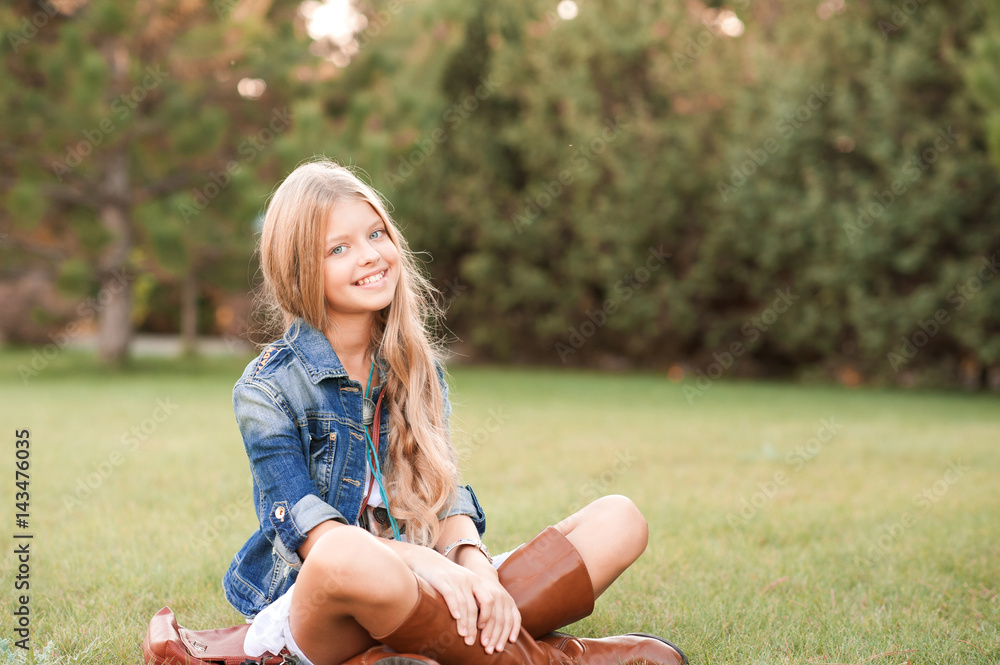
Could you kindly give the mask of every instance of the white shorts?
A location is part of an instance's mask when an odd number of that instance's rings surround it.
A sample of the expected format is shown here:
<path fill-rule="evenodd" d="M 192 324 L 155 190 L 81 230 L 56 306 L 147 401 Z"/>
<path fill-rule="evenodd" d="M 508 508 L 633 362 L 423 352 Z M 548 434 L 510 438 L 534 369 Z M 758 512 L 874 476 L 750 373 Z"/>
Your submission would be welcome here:
<path fill-rule="evenodd" d="M 252 619 L 248 621 L 251 625 L 245 637 L 244 652 L 254 658 L 258 658 L 266 652 L 277 655 L 284 647 L 302 665 L 313 665 L 309 659 L 302 654 L 292 635 L 289 624 L 289 611 L 295 586 L 294 582 L 284 594 L 274 601 Z M 516 548 L 494 557 L 493 565 L 496 570 Z"/>

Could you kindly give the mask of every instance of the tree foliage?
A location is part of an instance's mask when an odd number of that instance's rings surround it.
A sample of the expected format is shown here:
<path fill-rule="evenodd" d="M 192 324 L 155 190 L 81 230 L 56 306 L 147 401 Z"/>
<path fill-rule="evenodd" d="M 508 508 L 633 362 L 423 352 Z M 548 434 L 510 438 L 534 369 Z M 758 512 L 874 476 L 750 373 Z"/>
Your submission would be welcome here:
<path fill-rule="evenodd" d="M 185 289 L 188 305 L 196 304 L 199 282 L 211 281 L 237 289 L 246 283 L 232 279 L 234 265 L 245 264 L 252 247 L 252 225 L 264 191 L 256 174 L 269 163 L 272 145 L 291 125 L 291 102 L 309 88 L 297 68 L 312 62 L 303 33 L 293 29 L 298 3 L 287 1 L 246 2 L 227 0 L 128 2 L 120 0 L 45 1 L 8 3 L 0 10 L 3 44 L 0 83 L 0 124 L 2 131 L 0 193 L 11 231 L 4 258 L 8 271 L 41 260 L 60 273 L 62 285 L 75 285 L 75 294 L 95 298 L 102 357 L 110 363 L 126 359 L 133 322 L 134 284 L 148 277 L 159 288 Z M 240 94 L 237 84 L 250 79 L 250 94 Z M 53 255 L 64 259 L 53 266 Z"/>
<path fill-rule="evenodd" d="M 4 199 L 17 225 L 58 224 L 76 229 L 66 272 L 93 265 L 117 233 L 74 200 L 108 189 L 108 160 L 127 154 L 131 187 L 128 212 L 137 246 L 168 274 L 247 276 L 248 224 L 270 187 L 301 160 L 320 153 L 360 168 L 390 200 L 412 246 L 427 253 L 427 267 L 448 303 L 448 324 L 467 355 L 496 361 L 662 368 L 701 382 L 723 376 L 817 372 L 845 380 L 990 382 L 1000 387 L 1000 196 L 1000 94 L 996 74 L 1000 16 L 996 3 L 898 1 L 794 3 L 784 0 L 606 3 L 557 4 L 535 0 L 482 3 L 436 0 L 357 3 L 368 19 L 353 45 L 332 48 L 342 68 L 302 67 L 306 46 L 295 37 L 294 4 L 249 2 L 214 3 L 156 3 L 152 14 L 132 16 L 121 2 L 93 1 L 4 60 L 11 75 L 0 84 L 6 143 L 0 157 L 18 178 L 6 181 Z M 57 195 L 50 166 L 81 133 L 114 113 L 115 100 L 159 61 L 171 73 L 67 180 L 72 189 Z M 284 99 L 293 99 L 294 128 L 257 152 L 246 145 Z M 267 80 L 266 94 L 254 103 L 236 96 L 232 84 L 243 77 Z M 251 167 L 222 187 L 225 165 L 234 162 Z M 12 25 L 32 10 L 23 3 L 4 15 Z M 170 39 L 147 38 L 156 25 Z M 192 199 L 212 202 L 192 214 Z"/>
<path fill-rule="evenodd" d="M 505 361 L 669 367 L 675 364 L 701 374 L 783 374 L 802 368 L 912 382 L 926 369 L 954 379 L 963 372 L 979 384 L 991 366 L 1000 380 L 1000 282 L 994 257 L 1000 247 L 998 172 L 991 161 L 997 20 L 966 3 L 793 3 L 772 0 L 711 8 L 697 3 L 581 4 L 577 18 L 561 20 L 546 2 L 408 7 L 359 55 L 330 92 L 332 119 L 347 126 L 325 143 L 326 152 L 362 164 L 394 204 L 412 242 L 435 257 L 428 267 L 450 300 L 449 325 L 477 356 Z M 746 28 L 741 36 L 729 36 L 736 17 Z"/>

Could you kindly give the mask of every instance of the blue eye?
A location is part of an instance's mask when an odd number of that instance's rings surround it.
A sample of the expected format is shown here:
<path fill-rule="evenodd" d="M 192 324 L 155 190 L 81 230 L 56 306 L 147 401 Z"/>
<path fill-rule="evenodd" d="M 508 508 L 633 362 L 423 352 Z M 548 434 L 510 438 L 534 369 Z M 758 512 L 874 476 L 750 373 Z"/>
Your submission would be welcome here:
<path fill-rule="evenodd" d="M 329 254 L 331 255 L 335 255 L 343 253 L 342 251 L 338 251 L 344 249 L 344 245 L 340 245 L 330 250 Z"/>
<path fill-rule="evenodd" d="M 380 229 L 373 232 L 370 236 L 371 239 L 376 239 L 374 238 L 379 237 L 384 233 L 384 229 Z"/>

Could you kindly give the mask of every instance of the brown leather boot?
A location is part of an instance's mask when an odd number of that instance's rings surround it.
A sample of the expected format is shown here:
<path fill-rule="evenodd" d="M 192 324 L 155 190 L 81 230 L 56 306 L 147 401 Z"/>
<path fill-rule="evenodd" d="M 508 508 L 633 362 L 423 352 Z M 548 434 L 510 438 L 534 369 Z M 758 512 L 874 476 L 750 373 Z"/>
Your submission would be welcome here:
<path fill-rule="evenodd" d="M 549 636 L 552 631 L 590 615 L 594 607 L 593 585 L 584 561 L 573 544 L 556 528 L 548 527 L 528 543 L 514 551 L 498 569 L 499 580 L 515 601 L 521 614 L 522 626 L 532 637 L 541 638 L 569 656 L 576 662 L 597 665 L 607 662 L 628 662 L 634 654 L 648 653 L 649 663 L 687 663 L 686 657 L 678 647 L 660 637 L 639 633 L 607 638 L 578 638 L 559 633 Z"/>
<path fill-rule="evenodd" d="M 488 654 L 478 640 L 472 645 L 467 645 L 462 636 L 458 635 L 456 623 L 441 595 L 419 576 L 415 576 L 418 586 L 418 598 L 412 609 L 399 625 L 386 635 L 372 635 L 376 640 L 400 652 L 418 653 L 435 660 L 442 665 L 556 665 L 571 662 L 566 657 L 550 645 L 537 642 L 522 628 L 516 641 L 507 643 L 504 650 Z"/>
<path fill-rule="evenodd" d="M 588 616 L 593 612 L 595 602 L 593 584 L 585 564 L 578 551 L 558 529 L 550 526 L 509 555 L 497 570 L 500 582 L 514 600 L 520 612 L 522 625 L 533 638 L 539 638 L 560 627 L 568 625 Z"/>
<path fill-rule="evenodd" d="M 622 663 L 640 663 L 672 665 L 687 665 L 687 658 L 680 649 L 666 640 L 657 636 L 641 633 L 632 633 L 624 635 L 597 639 L 587 638 L 579 638 L 556 632 L 541 638 L 541 642 L 551 645 L 563 653 L 574 663 L 590 665 L 618 665 Z"/>
<path fill-rule="evenodd" d="M 378 645 L 346 661 L 343 665 L 439 665 L 436 661 L 417 654 L 399 653 L 383 645 Z"/>
<path fill-rule="evenodd" d="M 488 654 L 478 640 L 471 647 L 458 635 L 455 621 L 441 595 L 421 578 L 415 576 L 418 586 L 418 599 L 406 618 L 387 635 L 373 637 L 380 642 L 400 652 L 418 653 L 433 659 L 443 665 L 682 665 L 682 657 L 664 642 L 654 639 L 611 638 L 607 640 L 587 640 L 585 645 L 581 640 L 557 634 L 536 642 L 523 627 L 516 641 L 508 643 L 503 652 Z M 566 654 L 547 640 L 563 641 L 574 655 Z"/>

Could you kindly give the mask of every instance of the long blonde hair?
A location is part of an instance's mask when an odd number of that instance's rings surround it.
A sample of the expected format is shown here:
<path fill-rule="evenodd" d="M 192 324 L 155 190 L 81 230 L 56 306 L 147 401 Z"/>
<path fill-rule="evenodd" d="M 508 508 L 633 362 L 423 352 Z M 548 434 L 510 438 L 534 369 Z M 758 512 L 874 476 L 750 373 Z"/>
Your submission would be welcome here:
<path fill-rule="evenodd" d="M 378 353 L 389 365 L 384 387 L 389 407 L 390 439 L 383 479 L 393 516 L 404 524 L 408 542 L 433 546 L 439 535 L 438 513 L 453 500 L 458 475 L 455 455 L 443 417 L 443 399 L 435 363 L 445 359 L 439 342 L 432 341 L 431 330 L 443 313 L 433 296 L 438 292 L 418 268 L 409 246 L 392 220 L 380 195 L 345 167 L 325 159 L 299 165 L 276 190 L 268 204 L 259 249 L 264 280 L 262 297 L 266 317 L 285 330 L 299 317 L 318 330 L 326 332 L 328 324 L 322 269 L 324 238 L 331 209 L 342 200 L 366 200 L 383 220 L 389 237 L 399 252 L 400 275 L 391 305 L 373 314 L 370 348 L 373 359 Z"/>

